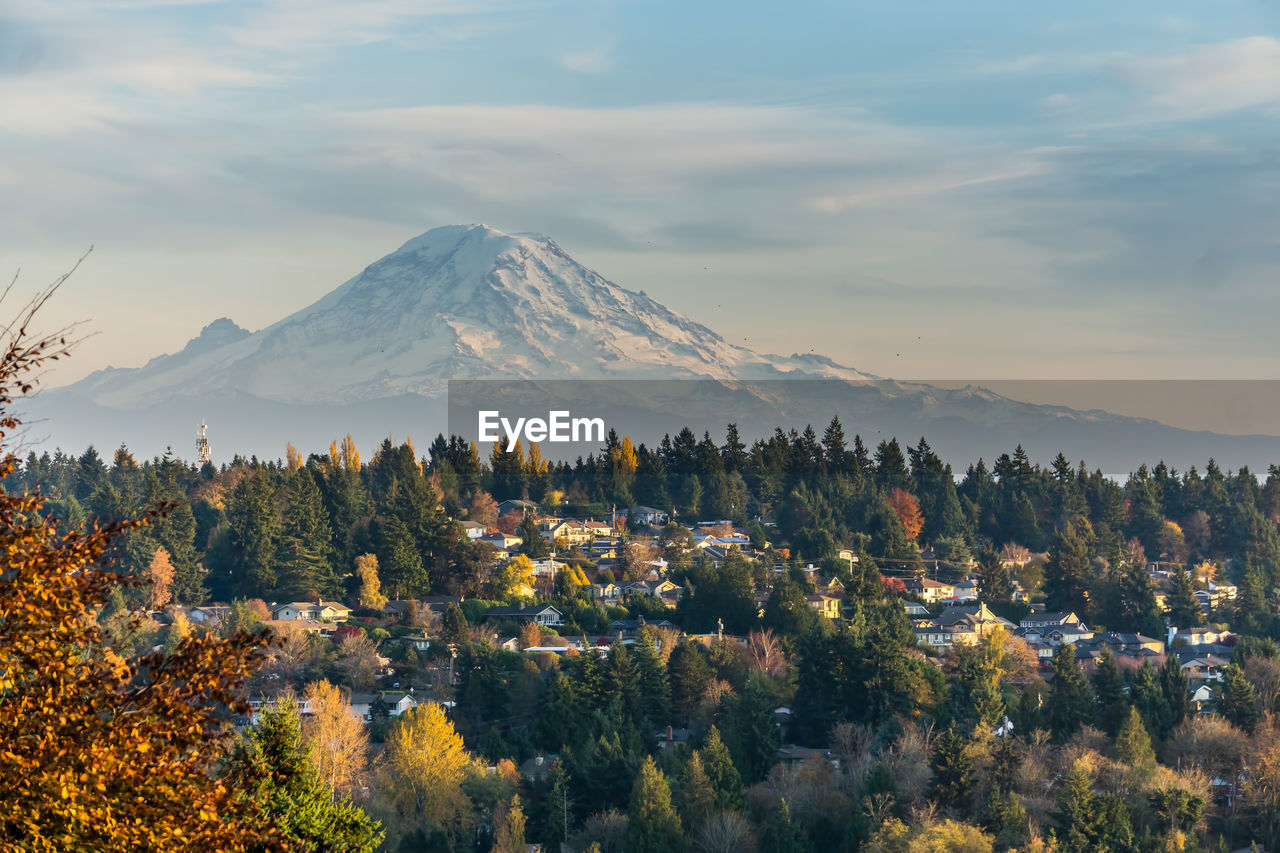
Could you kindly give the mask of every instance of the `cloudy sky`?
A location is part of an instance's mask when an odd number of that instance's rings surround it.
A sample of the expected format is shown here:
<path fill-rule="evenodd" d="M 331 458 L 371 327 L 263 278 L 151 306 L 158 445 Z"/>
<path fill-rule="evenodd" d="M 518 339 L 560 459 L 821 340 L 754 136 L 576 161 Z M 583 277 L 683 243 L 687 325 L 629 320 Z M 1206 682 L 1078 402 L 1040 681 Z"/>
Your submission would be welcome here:
<path fill-rule="evenodd" d="M 756 349 L 786 353 L 812 348 L 864 370 L 897 377 L 1276 378 L 1280 364 L 1280 132 L 1280 4 L 1266 2 L 790 2 L 522 2 L 518 0 L 196 0 L 0 0 L 0 265 L 32 289 L 67 268 L 91 243 L 96 249 L 49 313 L 49 321 L 87 320 L 92 336 L 55 382 L 174 350 L 219 315 L 257 329 L 317 298 L 414 234 L 445 223 L 484 222 L 505 230 L 546 232 L 580 261 Z"/>

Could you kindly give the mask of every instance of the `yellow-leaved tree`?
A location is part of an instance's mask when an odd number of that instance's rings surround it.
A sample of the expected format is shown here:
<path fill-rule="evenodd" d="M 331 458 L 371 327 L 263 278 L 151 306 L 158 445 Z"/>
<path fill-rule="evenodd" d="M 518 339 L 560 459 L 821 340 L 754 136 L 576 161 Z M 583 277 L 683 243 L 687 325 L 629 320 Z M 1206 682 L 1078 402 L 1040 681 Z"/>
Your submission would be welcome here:
<path fill-rule="evenodd" d="M 101 563 L 120 535 L 146 521 L 90 526 L 84 531 L 64 531 L 49 515 L 39 493 L 0 493 L 0 742 L 0 848 L 39 851 L 102 850 L 275 850 L 272 830 L 239 820 L 237 791 L 209 772 L 225 751 L 230 733 L 226 712 L 241 709 L 237 688 L 253 669 L 260 639 L 241 634 L 226 638 L 191 635 L 169 654 L 153 653 L 130 659 L 110 649 L 95 617 L 124 579 Z M 69 353 L 65 334 L 30 334 L 29 324 L 66 275 L 29 302 L 14 323 L 0 330 L 0 479 L 10 478 L 18 464 L 11 442 L 19 423 L 13 404 L 33 389 L 35 369 Z"/>
<path fill-rule="evenodd" d="M 400 816 L 410 822 L 432 821 L 455 837 L 471 822 L 470 802 L 462 788 L 462 783 L 473 761 L 441 706 L 428 702 L 411 709 L 400 716 L 388 736 L 386 745 L 384 782 Z"/>
<path fill-rule="evenodd" d="M 307 685 L 303 700 L 310 714 L 303 723 L 304 742 L 311 747 L 311 757 L 322 779 L 335 793 L 350 796 L 358 792 L 368 768 L 368 753 L 369 735 L 363 720 L 353 710 L 347 699 L 337 687 L 326 680 L 320 680 Z"/>
<path fill-rule="evenodd" d="M 355 565 L 355 573 L 359 584 L 358 597 L 361 606 L 366 609 L 379 610 L 386 604 L 387 598 L 381 591 L 378 560 L 375 554 L 367 553 L 356 558 Z"/>

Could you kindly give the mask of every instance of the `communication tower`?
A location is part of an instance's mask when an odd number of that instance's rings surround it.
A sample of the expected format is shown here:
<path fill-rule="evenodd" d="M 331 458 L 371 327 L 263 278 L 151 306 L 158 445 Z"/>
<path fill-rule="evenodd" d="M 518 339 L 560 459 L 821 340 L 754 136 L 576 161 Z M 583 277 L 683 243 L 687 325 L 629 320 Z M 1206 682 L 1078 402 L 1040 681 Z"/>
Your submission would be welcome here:
<path fill-rule="evenodd" d="M 198 428 L 196 443 L 197 458 L 200 465 L 211 464 L 211 454 L 209 442 L 207 436 L 207 426 L 203 420 Z"/>

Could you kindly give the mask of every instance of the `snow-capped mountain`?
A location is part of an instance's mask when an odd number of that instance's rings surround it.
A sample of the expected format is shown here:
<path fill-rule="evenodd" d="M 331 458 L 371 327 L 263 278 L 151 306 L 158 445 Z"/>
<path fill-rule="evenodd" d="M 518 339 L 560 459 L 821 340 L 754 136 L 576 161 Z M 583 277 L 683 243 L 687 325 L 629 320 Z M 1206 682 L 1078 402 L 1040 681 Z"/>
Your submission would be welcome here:
<path fill-rule="evenodd" d="M 343 403 L 408 394 L 438 396 L 449 379 L 521 378 L 560 379 L 662 378 L 765 379 L 799 375 L 860 380 L 869 377 L 820 357 L 763 355 L 728 343 L 713 331 L 639 293 L 622 288 L 576 262 L 544 235 L 507 234 L 484 225 L 438 227 L 406 243 L 315 303 L 258 332 L 248 333 L 224 317 L 208 326 L 180 352 L 156 358 L 140 369 L 103 369 L 77 384 L 76 390 L 97 403 L 114 407 L 145 405 L 173 397 L 196 397 L 234 392 L 283 403 Z"/>
<path fill-rule="evenodd" d="M 171 446 L 188 456 L 197 423 L 207 418 L 216 461 L 236 453 L 278 455 L 287 442 L 315 451 L 349 431 L 364 448 L 390 435 L 426 438 L 455 426 L 449 416 L 466 393 L 458 386 L 446 396 L 449 379 L 532 379 L 538 382 L 486 384 L 481 393 L 496 393 L 513 406 L 520 392 L 530 413 L 559 393 L 566 404 L 596 405 L 615 414 L 618 427 L 638 441 L 653 442 L 685 425 L 717 435 L 732 420 L 748 440 L 784 427 L 822 426 L 834 415 L 873 444 L 892 435 L 913 442 L 924 434 L 939 453 L 961 465 L 1022 446 L 1043 462 L 1059 451 L 1119 474 L 1160 458 L 1184 468 L 1213 456 L 1222 464 L 1261 467 L 1280 459 L 1280 438 L 1188 432 L 1147 420 L 1024 403 L 975 387 L 952 389 L 878 379 L 816 355 L 775 357 L 730 344 L 718 334 L 646 296 L 620 287 L 574 261 L 546 236 L 504 233 L 482 225 L 440 227 L 412 239 L 312 305 L 254 333 L 225 318 L 214 321 L 178 352 L 156 357 L 141 368 L 108 368 L 30 401 L 27 422 L 45 424 L 47 445 L 79 450 L 90 444 L 110 448 L 124 444 L 148 456 Z M 692 380 L 700 382 L 556 383 L 549 380 Z"/>

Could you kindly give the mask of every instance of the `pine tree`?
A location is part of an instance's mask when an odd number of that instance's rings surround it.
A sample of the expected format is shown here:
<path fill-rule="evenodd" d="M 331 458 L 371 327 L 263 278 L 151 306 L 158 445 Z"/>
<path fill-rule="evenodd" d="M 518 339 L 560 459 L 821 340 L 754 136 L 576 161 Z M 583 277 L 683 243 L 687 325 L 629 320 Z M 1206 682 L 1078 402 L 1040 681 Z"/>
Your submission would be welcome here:
<path fill-rule="evenodd" d="M 1046 608 L 1056 611 L 1086 613 L 1088 604 L 1086 594 L 1093 578 L 1089 540 L 1091 536 L 1088 523 L 1084 518 L 1078 518 L 1066 524 L 1059 533 L 1050 551 L 1050 557 L 1045 569 L 1044 589 L 1046 596 Z"/>
<path fill-rule="evenodd" d="M 973 786 L 972 773 L 972 760 L 968 753 L 965 742 L 953 729 L 949 729 L 939 737 L 932 757 L 933 781 L 933 795 L 943 808 L 953 808 L 963 812 L 967 807 Z"/>
<path fill-rule="evenodd" d="M 442 637 L 449 643 L 464 644 L 470 640 L 470 626 L 460 606 L 454 602 L 450 602 L 446 607 L 442 617 L 441 632 Z"/>
<path fill-rule="evenodd" d="M 195 547 L 196 523 L 188 496 L 175 480 L 174 466 L 162 464 L 162 474 L 150 474 L 146 480 L 143 500 L 149 507 L 168 502 L 170 508 L 149 526 L 147 534 L 169 553 L 174 569 L 174 577 L 172 587 L 173 601 L 184 604 L 204 603 L 207 592 L 204 587 L 204 570 L 199 566 Z"/>
<path fill-rule="evenodd" d="M 277 587 L 277 578 L 274 566 L 279 527 L 278 516 L 274 509 L 274 493 L 266 472 L 259 470 L 241 479 L 233 492 L 227 513 L 230 586 L 245 598 L 270 597 Z"/>
<path fill-rule="evenodd" d="M 1063 643 L 1056 649 L 1052 662 L 1052 669 L 1055 675 L 1048 704 L 1048 716 L 1051 730 L 1055 739 L 1060 742 L 1065 741 L 1083 725 L 1092 719 L 1094 700 L 1089 684 L 1076 658 L 1074 647 L 1068 643 Z"/>
<path fill-rule="evenodd" d="M 1139 671 L 1135 678 L 1130 693 L 1132 703 L 1155 735 L 1163 740 L 1173 729 L 1172 712 L 1161 683 L 1160 676 L 1148 660 Z"/>
<path fill-rule="evenodd" d="M 517 528 L 516 533 L 522 540 L 520 550 L 522 554 L 534 560 L 542 559 L 548 556 L 550 552 L 546 541 L 539 530 L 536 522 L 531 515 L 526 515 Z"/>
<path fill-rule="evenodd" d="M 559 849 L 560 844 L 566 844 L 573 824 L 572 817 L 573 804 L 570 795 L 570 786 L 571 780 L 564 759 L 556 758 L 552 762 L 548 772 L 548 791 L 545 802 L 546 816 L 543 846 L 547 849 Z"/>
<path fill-rule="evenodd" d="M 1180 661 L 1176 655 L 1168 654 L 1160 672 L 1161 691 L 1169 710 L 1169 724 L 1170 730 L 1182 723 L 1192 712 L 1191 688 L 1188 673 L 1182 669 Z"/>
<path fill-rule="evenodd" d="M 703 697 L 712 677 L 712 673 L 701 645 L 685 640 L 676 645 L 668 659 L 667 670 L 670 681 L 673 709 L 679 721 L 686 722 L 690 719 Z"/>
<path fill-rule="evenodd" d="M 1096 811 L 1092 780 L 1085 769 L 1078 762 L 1065 778 L 1054 816 L 1058 829 L 1059 850 L 1063 853 L 1100 853 L 1092 844 L 1097 831 L 1098 817 Z"/>
<path fill-rule="evenodd" d="M 729 751 L 722 741 L 719 730 L 713 725 L 710 729 L 699 752 L 708 778 L 715 792 L 716 805 L 719 810 L 742 810 L 745 806 L 743 795 L 742 779 L 733 761 Z"/>
<path fill-rule="evenodd" d="M 281 697 L 273 708 L 266 710 L 246 741 L 238 745 L 227 762 L 226 776 L 242 788 L 248 809 L 260 825 L 275 826 L 288 841 L 302 849 L 325 849 L 359 851 L 374 851 L 381 842 L 383 834 L 378 824 L 345 798 L 335 798 L 333 791 L 322 780 L 303 743 L 301 721 L 296 703 L 288 697 Z"/>
<path fill-rule="evenodd" d="M 1166 601 L 1170 623 L 1176 627 L 1189 628 L 1200 624 L 1204 619 L 1203 611 L 1196 597 L 1192 578 L 1185 568 L 1180 567 L 1171 579 L 1171 591 Z"/>
<path fill-rule="evenodd" d="M 399 518 L 393 516 L 380 525 L 377 555 L 383 583 L 389 595 L 396 599 L 416 598 L 428 590 L 429 580 L 415 541 L 406 524 Z"/>
<path fill-rule="evenodd" d="M 1097 705 L 1096 718 L 1100 727 L 1110 735 L 1114 735 L 1118 730 L 1126 714 L 1125 686 L 1123 677 L 1119 672 L 1115 657 L 1109 647 L 1104 646 L 1092 678 L 1092 683 Z"/>
<path fill-rule="evenodd" d="M 1010 570 L 1005 564 L 1000 554 L 993 545 L 989 544 L 980 551 L 978 563 L 978 592 L 980 600 L 987 603 L 1009 602 L 1012 592 L 1012 579 Z"/>
<path fill-rule="evenodd" d="M 1004 673 L 1000 666 L 1000 660 L 1004 655 L 1002 644 L 1007 637 L 1002 631 L 985 637 L 978 645 L 967 644 L 957 647 L 955 671 L 952 681 L 950 698 L 954 715 L 966 733 L 977 731 L 990 732 L 1004 713 L 1005 705 L 1001 690 L 1001 680 Z"/>
<path fill-rule="evenodd" d="M 1246 732 L 1252 734 L 1261 716 L 1257 707 L 1257 691 L 1253 684 L 1247 679 L 1239 666 L 1232 664 L 1223 668 L 1223 678 L 1217 689 L 1218 697 L 1218 711 L 1229 721 Z"/>
<path fill-rule="evenodd" d="M 660 726 L 668 720 L 671 710 L 671 691 L 666 667 L 663 663 L 652 633 L 648 628 L 642 628 L 635 644 L 632 648 L 639 677 L 640 692 L 644 715 L 650 728 Z"/>
<path fill-rule="evenodd" d="M 769 815 L 761 829 L 759 843 L 759 853 L 805 853 L 811 849 L 804 828 L 799 822 L 793 820 L 786 799 L 784 798 L 779 801 L 778 807 Z"/>
<path fill-rule="evenodd" d="M 1029 816 L 1019 796 L 1011 791 L 1004 791 L 998 789 L 993 789 L 986 806 L 985 827 L 995 835 L 995 850 L 1021 849 L 1030 836 Z"/>
<path fill-rule="evenodd" d="M 332 535 L 320 491 L 309 468 L 299 468 L 286 481 L 283 491 L 283 523 L 276 545 L 276 570 L 279 593 L 287 600 L 306 600 L 336 593 L 337 581 L 330 558 Z"/>
<path fill-rule="evenodd" d="M 688 850 L 689 845 L 682 829 L 679 817 L 672 806 L 669 785 L 651 757 L 645 757 L 632 790 L 628 812 L 629 822 L 626 837 L 626 850 L 630 853 L 668 853 Z"/>
<path fill-rule="evenodd" d="M 1141 547 L 1132 547 L 1127 551 L 1118 579 L 1117 590 L 1119 594 L 1120 615 L 1119 630 L 1158 636 L 1165 626 L 1156 600 L 1150 577 L 1146 569 L 1146 562 Z"/>
<path fill-rule="evenodd" d="M 686 766 L 680 793 L 681 815 L 686 826 L 694 829 L 717 810 L 717 793 L 706 773 L 700 751 L 694 750 Z"/>
<path fill-rule="evenodd" d="M 1156 760 L 1150 736 L 1138 711 L 1131 707 L 1116 736 L 1115 745 L 1115 755 L 1117 760 L 1131 767 L 1145 769 L 1155 768 Z"/>

